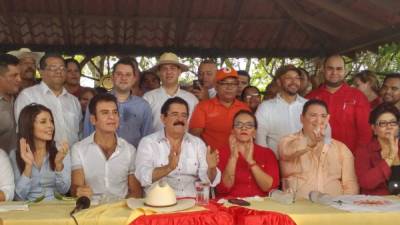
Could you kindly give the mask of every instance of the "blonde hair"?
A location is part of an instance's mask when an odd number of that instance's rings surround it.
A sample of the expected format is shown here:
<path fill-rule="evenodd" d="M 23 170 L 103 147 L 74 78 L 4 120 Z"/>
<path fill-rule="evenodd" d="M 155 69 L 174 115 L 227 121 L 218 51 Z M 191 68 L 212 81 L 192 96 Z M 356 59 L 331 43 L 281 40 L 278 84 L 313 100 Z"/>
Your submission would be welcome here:
<path fill-rule="evenodd" d="M 355 79 L 359 79 L 361 82 L 365 83 L 369 82 L 372 90 L 378 95 L 379 95 L 379 82 L 375 73 L 369 70 L 364 70 L 355 74 L 353 80 Z"/>

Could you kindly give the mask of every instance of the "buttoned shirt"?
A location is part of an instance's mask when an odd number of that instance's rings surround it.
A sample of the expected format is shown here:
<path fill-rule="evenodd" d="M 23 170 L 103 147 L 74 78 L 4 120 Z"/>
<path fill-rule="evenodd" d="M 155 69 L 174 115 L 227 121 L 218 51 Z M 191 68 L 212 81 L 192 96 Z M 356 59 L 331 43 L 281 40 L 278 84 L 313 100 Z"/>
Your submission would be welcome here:
<path fill-rule="evenodd" d="M 10 157 L 13 168 L 15 180 L 15 192 L 17 200 L 34 200 L 40 197 L 44 196 L 46 200 L 54 200 L 54 193 L 57 192 L 63 194 L 67 193 L 70 187 L 71 181 L 71 161 L 70 154 L 67 154 L 64 158 L 63 162 L 64 166 L 63 170 L 58 172 L 50 168 L 49 154 L 47 153 L 43 162 L 39 169 L 36 165 L 32 165 L 32 170 L 31 177 L 28 177 L 22 174 L 18 167 L 16 159 L 16 151 L 15 149 L 10 152 Z"/>
<path fill-rule="evenodd" d="M 371 129 L 368 120 L 370 112 L 370 104 L 367 98 L 361 91 L 346 84 L 343 84 L 336 92 L 332 93 L 328 91 L 326 85 L 323 85 L 309 93 L 305 98 L 311 99 L 313 98 L 322 100 L 327 104 L 330 116 L 329 122 L 332 128 L 332 137 L 342 142 L 354 153 L 357 146 L 368 144 L 372 136 Z"/>
<path fill-rule="evenodd" d="M 15 187 L 14 182 L 14 176 L 12 167 L 9 159 L 7 153 L 0 149 L 0 191 L 3 192 L 6 201 L 12 201 L 14 196 L 14 191 Z"/>
<path fill-rule="evenodd" d="M 6 100 L 0 93 L 0 148 L 6 151 L 7 152 L 9 152 L 16 147 L 17 140 L 16 129 L 16 125 L 14 115 L 14 101 L 13 97 L 10 101 Z"/>
<path fill-rule="evenodd" d="M 74 145 L 71 150 L 72 158 L 72 170 L 81 169 L 83 170 L 85 178 L 85 183 L 90 186 L 95 197 L 99 197 L 104 194 L 110 194 L 124 199 L 128 193 L 128 176 L 134 174 L 135 168 L 135 154 L 136 150 L 134 146 L 130 144 L 122 138 L 117 137 L 117 144 L 115 150 L 108 159 L 107 159 L 99 146 L 95 143 L 94 139 L 95 131 L 94 133 Z"/>
<path fill-rule="evenodd" d="M 50 109 L 54 117 L 55 131 L 55 135 L 54 140 L 59 144 L 65 140 L 67 140 L 69 145 L 70 146 L 79 140 L 79 134 L 80 124 L 82 117 L 82 113 L 80 104 L 77 98 L 71 94 L 67 92 L 65 88 L 63 88 L 62 93 L 57 97 L 43 81 L 41 83 L 25 89 L 17 97 L 15 104 L 15 111 L 16 121 L 18 124 L 18 120 L 21 110 L 27 105 L 34 103 L 41 104 Z"/>
<path fill-rule="evenodd" d="M 297 96 L 295 101 L 290 103 L 286 101 L 278 94 L 275 98 L 265 101 L 260 104 L 255 114 L 258 124 L 256 139 L 256 143 L 262 146 L 272 149 L 276 156 L 279 158 L 277 151 L 277 145 L 281 137 L 296 132 L 302 128 L 300 118 L 306 99 L 298 95 Z"/>
<path fill-rule="evenodd" d="M 173 95 L 172 96 L 168 94 L 162 86 L 161 87 L 148 92 L 144 94 L 143 98 L 149 103 L 152 111 L 153 119 L 153 130 L 156 131 L 161 130 L 164 126 L 160 119 L 161 113 L 161 108 L 164 103 L 170 98 L 177 97 L 179 97 L 183 99 L 188 103 L 189 107 L 189 114 L 191 115 L 194 109 L 198 102 L 198 99 L 191 93 L 186 91 L 179 88 L 178 88 L 177 92 Z"/>
<path fill-rule="evenodd" d="M 280 157 L 280 168 L 283 181 L 286 180 L 286 188 L 292 188 L 292 190 L 297 190 L 297 196 L 301 198 L 308 198 L 309 192 L 316 191 L 329 194 L 333 196 L 348 194 L 358 194 L 358 185 L 354 165 L 354 158 L 350 150 L 341 142 L 332 139 L 329 144 L 321 143 L 313 148 L 307 147 L 305 137 L 301 131 L 284 137 L 279 141 L 278 149 Z M 309 150 L 304 153 L 299 154 L 307 148 Z"/>
<path fill-rule="evenodd" d="M 178 166 L 166 176 L 162 178 L 165 181 L 174 189 L 177 197 L 195 197 L 195 181 L 199 180 L 210 183 L 208 176 L 208 165 L 206 159 L 206 147 L 203 141 L 199 138 L 185 132 L 181 145 L 181 152 L 179 158 Z M 152 183 L 152 175 L 154 169 L 165 166 L 169 163 L 170 145 L 168 140 L 165 136 L 164 129 L 163 129 L 143 138 L 139 144 L 136 162 L 137 169 L 135 174 L 146 192 Z M 217 175 L 211 184 L 214 188 L 220 181 L 221 177 L 221 173 L 217 168 Z"/>
<path fill-rule="evenodd" d="M 120 120 L 119 129 L 118 127 L 117 133 L 119 137 L 123 138 L 131 144 L 137 147 L 138 144 L 141 138 L 147 135 L 152 133 L 153 129 L 152 114 L 151 109 L 149 105 L 145 100 L 140 97 L 134 96 L 130 96 L 127 100 L 123 102 L 118 102 L 118 108 Z M 90 113 L 87 109 L 84 120 L 84 138 L 92 134 L 95 129 L 90 120 Z M 111 93 L 115 95 L 114 91 Z"/>

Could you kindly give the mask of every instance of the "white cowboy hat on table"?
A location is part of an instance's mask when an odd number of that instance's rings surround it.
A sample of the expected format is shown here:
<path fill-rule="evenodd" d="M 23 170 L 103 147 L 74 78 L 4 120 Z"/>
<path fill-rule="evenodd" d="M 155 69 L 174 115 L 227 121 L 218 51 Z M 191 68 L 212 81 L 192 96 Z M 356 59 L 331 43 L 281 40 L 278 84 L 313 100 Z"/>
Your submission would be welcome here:
<path fill-rule="evenodd" d="M 145 199 L 139 199 L 131 198 L 127 199 L 127 203 L 128 207 L 132 209 L 143 208 L 152 210 L 156 212 L 174 212 L 183 210 L 191 208 L 195 205 L 195 199 L 181 199 L 177 200 L 174 190 L 165 182 L 161 181 L 153 184 L 148 193 Z"/>
<path fill-rule="evenodd" d="M 18 58 L 19 59 L 25 58 L 26 57 L 30 57 L 34 59 L 37 65 L 40 60 L 42 56 L 43 58 L 44 53 L 42 52 L 33 52 L 28 48 L 21 48 L 18 50 L 11 51 L 6 54 L 8 54 L 12 55 Z"/>
<path fill-rule="evenodd" d="M 179 59 L 177 55 L 173 53 L 169 52 L 166 52 L 161 55 L 156 65 L 151 68 L 150 71 L 157 71 L 159 67 L 160 66 L 166 64 L 173 64 L 179 67 L 182 71 L 183 72 L 188 71 L 188 66 L 187 66 L 184 64 L 179 62 Z"/>

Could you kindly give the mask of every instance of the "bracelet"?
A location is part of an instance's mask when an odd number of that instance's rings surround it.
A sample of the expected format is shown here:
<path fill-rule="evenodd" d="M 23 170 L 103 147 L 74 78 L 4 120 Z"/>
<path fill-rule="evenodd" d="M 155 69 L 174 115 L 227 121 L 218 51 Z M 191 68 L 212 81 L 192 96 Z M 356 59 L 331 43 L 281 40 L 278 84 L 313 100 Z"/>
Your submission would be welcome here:
<path fill-rule="evenodd" d="M 257 162 L 255 162 L 253 163 L 248 165 L 249 168 L 251 168 L 257 165 Z"/>

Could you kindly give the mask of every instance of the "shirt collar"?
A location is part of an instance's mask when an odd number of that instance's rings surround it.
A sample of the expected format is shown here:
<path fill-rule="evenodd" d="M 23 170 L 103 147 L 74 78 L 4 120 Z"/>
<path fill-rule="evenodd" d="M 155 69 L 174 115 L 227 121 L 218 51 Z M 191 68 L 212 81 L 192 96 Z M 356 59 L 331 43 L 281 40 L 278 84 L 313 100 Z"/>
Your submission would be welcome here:
<path fill-rule="evenodd" d="M 289 103 L 284 99 L 281 97 L 280 93 L 277 93 L 276 97 L 275 98 L 277 102 L 283 102 L 287 104 L 291 104 L 295 103 L 300 102 L 300 100 L 302 97 L 300 95 L 296 94 L 296 98 L 294 102 L 290 103 Z"/>
<path fill-rule="evenodd" d="M 124 102 L 127 102 L 131 100 L 133 96 L 131 91 L 131 93 L 129 96 Z M 116 94 L 116 93 L 115 89 L 112 89 L 110 93 L 116 97 L 117 97 Z M 122 102 L 117 102 L 120 103 L 124 103 Z"/>
<path fill-rule="evenodd" d="M 210 100 L 216 105 L 222 105 L 220 106 L 226 107 L 219 101 L 218 96 L 216 96 Z M 229 108 L 237 106 L 240 106 L 242 102 L 238 100 L 235 98 L 232 104 Z"/>
<path fill-rule="evenodd" d="M 43 95 L 44 94 L 50 93 L 54 95 L 54 93 L 52 91 L 44 81 L 41 81 L 39 85 L 41 86 L 39 86 L 42 91 Z M 63 86 L 62 91 L 60 95 L 61 96 L 68 94 L 68 93 L 64 87 Z"/>
<path fill-rule="evenodd" d="M 179 95 L 181 89 L 180 88 L 179 84 L 177 90 L 172 96 L 167 93 L 163 86 L 160 86 L 160 90 L 162 94 L 170 97 L 174 97 L 178 96 L 178 93 Z"/>
<path fill-rule="evenodd" d="M 165 129 L 165 128 L 158 131 L 157 132 L 157 136 L 156 138 L 157 142 L 168 141 L 167 137 L 165 135 Z M 186 142 L 190 142 L 190 138 L 187 132 L 186 131 L 182 140 Z"/>
<path fill-rule="evenodd" d="M 116 150 L 114 151 L 116 151 L 123 146 L 122 145 L 122 144 L 116 132 L 115 134 L 117 142 Z M 96 132 L 96 131 L 92 133 L 89 137 L 89 143 L 92 144 L 98 144 L 96 143 L 95 143 L 94 136 Z"/>

